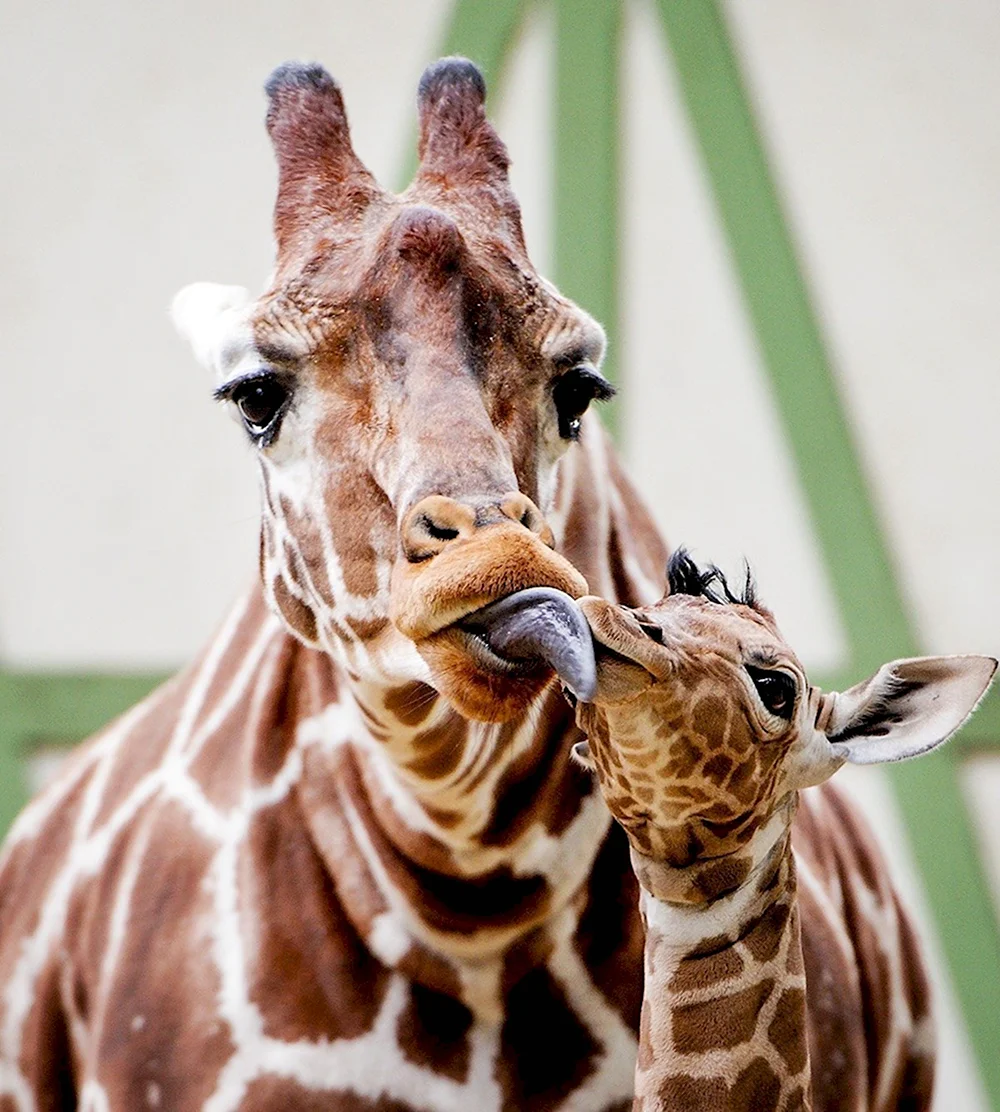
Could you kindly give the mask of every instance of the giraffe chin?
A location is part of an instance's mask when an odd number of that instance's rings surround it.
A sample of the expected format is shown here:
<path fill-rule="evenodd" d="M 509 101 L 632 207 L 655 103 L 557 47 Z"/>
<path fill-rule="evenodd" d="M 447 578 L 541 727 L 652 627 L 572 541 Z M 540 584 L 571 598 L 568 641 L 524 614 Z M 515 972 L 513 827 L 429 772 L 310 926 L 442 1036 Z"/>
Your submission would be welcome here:
<path fill-rule="evenodd" d="M 493 653 L 480 636 L 457 627 L 449 627 L 418 643 L 417 649 L 430 668 L 435 688 L 464 716 L 482 721 L 500 723 L 522 714 L 532 701 L 553 679 L 553 671 L 545 662 L 512 661 Z"/>
<path fill-rule="evenodd" d="M 473 717 L 496 722 L 520 711 L 548 682 L 554 672 L 579 700 L 592 699 L 596 686 L 596 665 L 589 627 L 571 596 L 551 587 L 535 587 L 516 592 L 472 613 L 459 623 L 436 634 L 419 648 L 441 682 L 448 685 L 440 689 L 456 705 Z M 475 662 L 476 673 L 468 675 L 468 660 Z"/>

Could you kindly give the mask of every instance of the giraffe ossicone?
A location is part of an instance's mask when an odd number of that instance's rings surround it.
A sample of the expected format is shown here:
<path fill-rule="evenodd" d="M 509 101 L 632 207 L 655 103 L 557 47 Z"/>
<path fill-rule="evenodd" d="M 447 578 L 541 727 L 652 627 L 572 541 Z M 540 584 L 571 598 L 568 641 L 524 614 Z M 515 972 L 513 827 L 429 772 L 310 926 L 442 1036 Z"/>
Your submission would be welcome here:
<path fill-rule="evenodd" d="M 645 986 L 636 1081 L 636 1108 L 694 1112 L 846 1108 L 866 1111 L 929 1107 L 932 1093 L 931 1023 L 919 950 L 885 877 L 872 876 L 792 838 L 799 793 L 825 783 L 847 761 L 866 764 L 917 757 L 945 742 L 971 714 L 993 679 L 998 661 L 978 655 L 894 660 L 845 693 L 826 693 L 808 683 L 804 669 L 748 582 L 744 595 L 734 594 L 718 570 L 701 571 L 681 549 L 669 561 L 667 595 L 653 607 L 625 608 L 594 596 L 564 603 L 582 610 L 593 634 L 597 680 L 594 698 L 577 706 L 577 718 L 588 739 L 573 746 L 575 757 L 593 769 L 608 807 L 628 836 L 646 927 Z M 825 1072 L 845 1030 L 867 1037 L 867 1069 L 847 1074 L 834 1091 Z M 868 989 L 839 1001 L 830 993 L 829 982 L 843 971 Z M 845 962 L 843 938 L 857 937 L 855 966 Z M 863 965 L 882 949 L 886 968 L 872 972 Z M 807 877 L 805 900 L 799 901 L 798 873 Z M 805 808 L 823 808 L 809 791 Z M 855 821 L 853 837 L 868 838 Z"/>
<path fill-rule="evenodd" d="M 352 1112 L 623 1112 L 632 1102 L 642 979 L 643 932 L 627 840 L 569 750 L 582 736 L 551 672 L 555 664 L 581 698 L 593 687 L 578 618 L 539 633 L 510 596 L 539 590 L 549 606 L 590 593 L 635 607 L 659 597 L 667 550 L 588 407 L 614 392 L 599 372 L 605 339 L 599 325 L 536 273 L 526 252 L 503 145 L 485 116 L 483 84 L 468 61 L 449 59 L 430 67 L 418 91 L 420 168 L 404 194 L 383 190 L 353 152 L 341 91 L 321 67 L 293 62 L 268 80 L 267 126 L 278 162 L 274 273 L 257 299 L 237 287 L 193 286 L 177 298 L 173 314 L 247 437 L 261 477 L 261 585 L 239 600 L 200 659 L 75 754 L 62 777 L 17 819 L 0 856 L 0 1112 L 55 1108 L 243 1112 L 301 1109 Z M 827 857 L 872 879 L 858 916 L 894 916 L 877 852 L 855 835 L 852 810 L 823 788 L 796 820 L 795 833 L 817 870 L 799 873 L 817 905 L 838 898 L 821 873 Z M 830 991 L 858 996 L 880 956 L 858 948 L 869 936 L 850 922 L 838 937 L 845 971 Z M 823 1091 L 866 1069 L 864 1040 L 847 1031 Z M 821 975 L 831 964 L 805 952 L 806 968 Z"/>

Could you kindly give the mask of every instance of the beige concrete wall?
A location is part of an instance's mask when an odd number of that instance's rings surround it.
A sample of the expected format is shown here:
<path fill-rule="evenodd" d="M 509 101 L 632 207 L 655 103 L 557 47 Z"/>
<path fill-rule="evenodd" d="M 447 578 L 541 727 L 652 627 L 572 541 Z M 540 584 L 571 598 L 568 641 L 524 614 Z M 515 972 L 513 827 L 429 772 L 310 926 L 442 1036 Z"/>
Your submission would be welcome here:
<path fill-rule="evenodd" d="M 165 308 L 176 287 L 199 278 L 258 286 L 269 269 L 273 167 L 262 125 L 261 82 L 274 64 L 289 57 L 320 58 L 343 82 L 358 150 L 385 182 L 394 183 L 412 130 L 416 79 L 440 40 L 446 0 L 387 0 L 369 5 L 291 0 L 282 5 L 179 2 L 162 7 L 98 0 L 88 5 L 9 6 L 0 43 L 0 91 L 5 107 L 0 203 L 6 216 L 0 267 L 0 364 L 5 419 L 0 443 L 0 657 L 21 667 L 166 667 L 190 656 L 255 569 L 256 498 L 252 465 L 239 433 L 211 403 L 208 382 L 170 331 Z M 929 651 L 1000 651 L 1000 595 L 992 591 L 1000 561 L 999 438 L 1000 164 L 1000 9 L 981 0 L 942 4 L 926 0 L 728 1 L 726 8 L 863 453 L 924 643 Z M 662 44 L 648 6 L 635 0 L 629 10 L 625 75 L 623 418 L 626 457 L 669 537 L 732 567 L 746 553 L 788 634 L 812 666 L 835 664 L 844 650 L 836 612 Z M 493 112 L 511 146 L 530 244 L 544 269 L 550 256 L 547 198 L 552 20 L 544 11 L 533 19 Z M 984 1108 L 954 1017 L 947 1025 L 942 1110 Z M 878 776 L 855 778 L 907 883 L 913 874 L 890 798 Z"/>

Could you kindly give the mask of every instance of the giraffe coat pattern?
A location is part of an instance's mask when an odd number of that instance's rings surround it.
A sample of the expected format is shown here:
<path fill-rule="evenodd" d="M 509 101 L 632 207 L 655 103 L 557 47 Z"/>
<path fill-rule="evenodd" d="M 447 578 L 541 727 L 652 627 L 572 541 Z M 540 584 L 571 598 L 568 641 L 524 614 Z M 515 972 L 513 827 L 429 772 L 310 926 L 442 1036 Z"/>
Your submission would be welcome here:
<path fill-rule="evenodd" d="M 536 274 L 526 254 L 503 146 L 485 117 L 482 82 L 469 62 L 446 59 L 427 70 L 418 94 L 420 170 L 404 195 L 384 192 L 352 152 L 341 91 L 320 66 L 290 63 L 271 75 L 267 124 L 279 165 L 274 276 L 258 300 L 236 288 L 197 284 L 178 295 L 174 317 L 248 436 L 262 483 L 261 586 L 240 600 L 198 661 L 74 754 L 65 772 L 15 822 L 0 859 L 0 1112 L 190 1110 L 617 1112 L 631 1107 L 642 987 L 643 929 L 628 843 L 569 749 L 583 738 L 548 669 L 502 659 L 461 622 L 497 599 L 533 586 L 641 605 L 660 595 L 665 547 L 586 406 L 612 392 L 598 372 L 604 341 L 599 325 Z M 807 978 L 837 969 L 833 993 L 864 994 L 871 975 L 891 979 L 896 965 L 869 925 L 897 912 L 885 902 L 884 869 L 846 804 L 823 792 L 798 818 L 806 918 L 836 905 L 840 932 L 803 950 Z M 866 1064 L 882 1036 L 878 1019 L 871 1033 L 844 1031 L 843 1057 L 828 1060 L 832 1081 Z"/>
<path fill-rule="evenodd" d="M 657 605 L 630 610 L 593 597 L 579 601 L 595 635 L 597 676 L 594 699 L 578 706 L 578 721 L 588 735 L 575 754 L 595 771 L 604 800 L 628 836 L 645 925 L 644 991 L 634 1106 L 644 1112 L 748 1112 L 753 1109 L 851 1109 L 868 1112 L 929 1108 L 934 1090 L 933 1026 L 926 972 L 913 932 L 869 832 L 826 782 L 847 760 L 902 759 L 941 744 L 962 724 L 988 688 L 998 663 L 990 657 L 962 656 L 895 661 L 844 695 L 808 686 L 803 670 L 748 580 L 744 596 L 734 596 L 717 568 L 702 573 L 681 548 L 669 560 L 667 593 Z"/>

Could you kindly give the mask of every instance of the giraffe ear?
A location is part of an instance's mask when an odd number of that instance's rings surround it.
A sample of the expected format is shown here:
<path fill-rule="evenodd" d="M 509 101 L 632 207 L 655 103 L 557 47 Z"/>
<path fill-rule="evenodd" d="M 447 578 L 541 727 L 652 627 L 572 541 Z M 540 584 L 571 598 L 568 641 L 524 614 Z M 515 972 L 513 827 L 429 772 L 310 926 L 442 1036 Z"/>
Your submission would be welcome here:
<path fill-rule="evenodd" d="M 582 766 L 592 771 L 596 768 L 590 749 L 589 742 L 587 739 L 574 743 L 571 748 L 571 755 L 572 759 Z"/>
<path fill-rule="evenodd" d="M 251 302 L 249 292 L 243 287 L 204 282 L 198 282 L 185 287 L 176 294 L 171 305 L 171 318 L 180 335 L 188 341 L 198 362 L 221 377 L 225 353 L 241 341 L 247 331 L 247 317 Z"/>
<path fill-rule="evenodd" d="M 886 664 L 866 681 L 834 696 L 833 706 L 825 731 L 835 755 L 856 764 L 871 764 L 895 761 L 917 756 L 939 746 L 955 733 L 973 711 L 989 686 L 999 663 L 992 657 L 960 655 L 903 659 Z"/>

